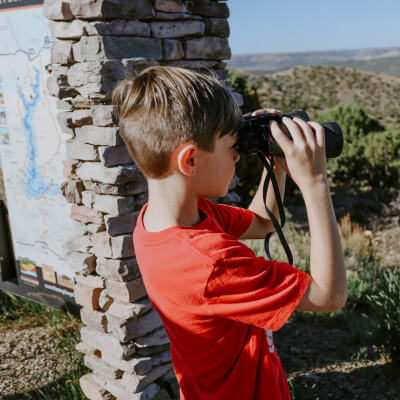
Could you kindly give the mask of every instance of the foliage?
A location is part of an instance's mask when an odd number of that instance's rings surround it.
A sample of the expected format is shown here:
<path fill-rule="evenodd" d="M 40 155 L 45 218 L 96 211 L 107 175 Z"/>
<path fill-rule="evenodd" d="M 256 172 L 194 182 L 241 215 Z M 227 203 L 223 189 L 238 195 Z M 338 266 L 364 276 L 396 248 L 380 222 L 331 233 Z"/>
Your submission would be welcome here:
<path fill-rule="evenodd" d="M 358 106 L 338 106 L 320 113 L 317 119 L 319 122 L 330 121 L 336 121 L 342 128 L 344 139 L 343 153 L 337 158 L 328 160 L 328 167 L 336 184 L 347 184 L 357 188 L 363 185 L 375 187 L 392 186 L 396 184 L 398 176 L 398 163 L 400 152 L 400 131 L 392 130 L 388 131 L 376 120 L 370 117 L 364 109 Z"/>
<path fill-rule="evenodd" d="M 247 78 L 246 74 L 240 72 L 236 70 L 229 69 L 229 79 L 235 92 L 241 94 L 243 101 L 243 105 L 241 108 L 243 113 L 251 112 L 255 110 L 260 108 L 257 91 L 255 86 L 250 83 Z"/>
<path fill-rule="evenodd" d="M 400 376 L 400 306 L 400 268 L 387 268 L 382 271 L 380 289 L 375 293 L 368 296 L 368 300 L 372 302 L 375 313 L 378 318 L 378 330 L 376 336 L 377 343 L 383 348 L 387 356 L 392 362 L 394 366 L 393 370 Z"/>

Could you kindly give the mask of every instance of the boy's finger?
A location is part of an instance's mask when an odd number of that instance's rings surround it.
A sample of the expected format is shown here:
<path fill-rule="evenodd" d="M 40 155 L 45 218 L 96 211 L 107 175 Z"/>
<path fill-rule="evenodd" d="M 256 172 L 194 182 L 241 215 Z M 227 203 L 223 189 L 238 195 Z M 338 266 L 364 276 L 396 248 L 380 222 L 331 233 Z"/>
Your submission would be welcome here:
<path fill-rule="evenodd" d="M 282 123 L 286 126 L 290 133 L 294 142 L 297 143 L 302 143 L 306 140 L 299 126 L 291 119 L 287 117 L 282 118 Z"/>
<path fill-rule="evenodd" d="M 265 114 L 279 114 L 282 112 L 278 111 L 280 110 L 269 108 L 265 109 L 259 109 L 252 112 L 251 115 L 254 116 Z"/>
<path fill-rule="evenodd" d="M 303 120 L 299 118 L 296 117 L 292 120 L 301 127 L 304 135 L 306 139 L 310 144 L 314 144 L 315 142 L 315 138 L 312 127 L 309 125 Z"/>
<path fill-rule="evenodd" d="M 290 148 L 291 145 L 292 147 L 292 142 L 286 135 L 279 126 L 279 124 L 275 121 L 270 121 L 269 125 L 271 133 L 276 142 L 277 142 L 284 152 L 285 154 Z"/>
<path fill-rule="evenodd" d="M 307 124 L 311 126 L 313 129 L 315 133 L 315 136 L 318 146 L 325 148 L 325 135 L 324 128 L 318 123 L 311 121 L 313 122 L 307 122 Z"/>

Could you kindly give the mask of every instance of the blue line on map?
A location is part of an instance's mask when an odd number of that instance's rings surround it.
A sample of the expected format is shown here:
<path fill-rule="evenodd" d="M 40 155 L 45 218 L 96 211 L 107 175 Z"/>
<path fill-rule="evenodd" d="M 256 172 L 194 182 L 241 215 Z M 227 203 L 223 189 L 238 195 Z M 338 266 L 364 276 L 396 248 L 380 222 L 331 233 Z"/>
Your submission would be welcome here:
<path fill-rule="evenodd" d="M 40 99 L 40 72 L 38 68 L 33 67 L 35 72 L 35 81 L 32 85 L 33 95 L 31 99 L 27 99 L 20 85 L 18 87 L 19 94 L 25 109 L 25 115 L 23 119 L 23 126 L 27 136 L 28 144 L 28 165 L 26 171 L 26 179 L 25 179 L 27 195 L 32 198 L 36 198 L 44 196 L 45 194 L 56 195 L 60 195 L 60 190 L 58 186 L 54 184 L 46 184 L 43 178 L 43 174 L 41 168 L 36 164 L 37 156 L 37 149 L 36 136 L 33 127 L 32 120 Z"/>

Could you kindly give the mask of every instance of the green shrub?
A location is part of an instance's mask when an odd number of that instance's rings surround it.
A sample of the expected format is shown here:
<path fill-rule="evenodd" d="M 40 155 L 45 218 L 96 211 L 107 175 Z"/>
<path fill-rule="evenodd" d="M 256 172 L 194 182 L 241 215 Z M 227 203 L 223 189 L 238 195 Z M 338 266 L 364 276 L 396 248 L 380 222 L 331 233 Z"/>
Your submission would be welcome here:
<path fill-rule="evenodd" d="M 380 288 L 376 293 L 367 297 L 373 305 L 375 313 L 378 319 L 377 344 L 381 346 L 389 359 L 391 360 L 394 366 L 393 371 L 397 371 L 397 374 L 400 375 L 400 307 L 400 268 L 385 268 L 381 274 L 381 283 Z"/>
<path fill-rule="evenodd" d="M 241 108 L 243 113 L 251 112 L 261 107 L 260 106 L 256 89 L 253 85 L 249 85 L 247 81 L 247 76 L 244 74 L 230 68 L 229 73 L 229 79 L 232 85 L 233 89 L 237 92 L 242 95 L 243 99 L 243 105 Z"/>
<path fill-rule="evenodd" d="M 321 122 L 328 121 L 336 121 L 342 128 L 344 139 L 343 153 L 337 158 L 328 160 L 328 167 L 336 184 L 349 184 L 356 188 L 365 185 L 373 187 L 392 186 L 398 181 L 398 161 L 400 153 L 400 131 L 392 130 L 388 131 L 376 120 L 369 117 L 363 108 L 356 106 L 338 106 L 320 114 L 317 119 Z"/>

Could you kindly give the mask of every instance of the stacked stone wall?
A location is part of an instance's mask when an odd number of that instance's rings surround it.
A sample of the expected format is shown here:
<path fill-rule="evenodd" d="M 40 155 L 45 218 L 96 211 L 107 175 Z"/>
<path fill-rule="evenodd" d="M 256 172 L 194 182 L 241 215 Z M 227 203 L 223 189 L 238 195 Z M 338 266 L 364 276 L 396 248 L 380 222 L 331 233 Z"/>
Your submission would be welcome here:
<path fill-rule="evenodd" d="M 179 397 L 179 389 L 173 372 L 168 340 L 160 319 L 148 299 L 136 261 L 132 240 L 132 236 L 139 210 L 147 200 L 147 187 L 144 177 L 130 158 L 112 117 L 111 94 L 116 84 L 127 72 L 134 73 L 150 65 L 171 65 L 197 69 L 202 68 L 213 69 L 224 82 L 227 78 L 225 59 L 230 58 L 228 17 L 229 11 L 225 1 L 211 0 L 184 2 L 177 0 L 46 0 L 45 5 L 45 16 L 50 19 L 51 33 L 58 40 L 53 44 L 51 54 L 51 73 L 47 83 L 51 95 L 58 97 L 58 121 L 63 132 L 69 135 L 66 145 L 68 159 L 64 161 L 64 175 L 66 180 L 61 187 L 67 202 L 72 204 L 71 218 L 81 223 L 81 231 L 67 242 L 70 264 L 76 275 L 75 292 L 76 302 L 81 305 L 81 318 L 84 324 L 77 349 L 84 354 L 84 362 L 93 371 L 80 379 L 81 386 L 88 399 L 171 399 Z"/>

